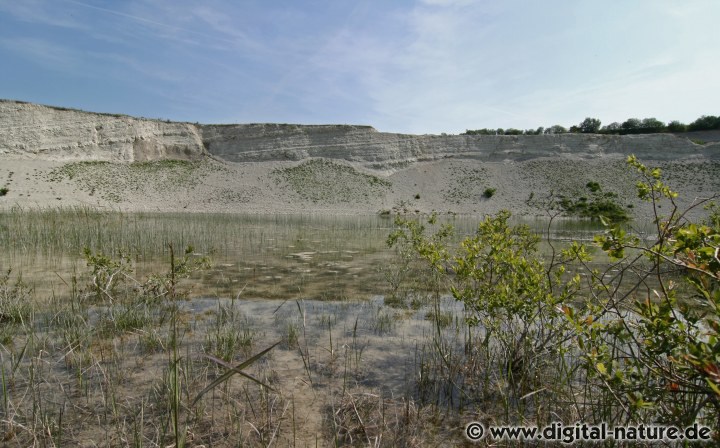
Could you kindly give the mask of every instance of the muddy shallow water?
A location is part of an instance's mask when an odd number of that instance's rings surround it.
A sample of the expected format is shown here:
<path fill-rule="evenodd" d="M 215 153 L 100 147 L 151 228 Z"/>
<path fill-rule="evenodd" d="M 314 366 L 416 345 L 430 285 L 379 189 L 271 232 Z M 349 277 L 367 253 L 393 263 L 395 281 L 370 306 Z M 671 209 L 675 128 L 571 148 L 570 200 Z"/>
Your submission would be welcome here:
<path fill-rule="evenodd" d="M 447 421 L 429 435 L 422 432 L 427 423 L 420 404 L 446 400 L 441 384 L 429 382 L 426 373 L 445 368 L 435 353 L 439 340 L 446 353 L 461 352 L 469 332 L 461 304 L 445 296 L 437 304 L 423 296 L 391 307 L 383 298 L 388 290 L 388 269 L 396 252 L 384 243 L 393 228 L 392 219 L 376 216 L 354 217 L 197 215 L 115 214 L 49 211 L 0 216 L 0 267 L 32 287 L 33 317 L 2 334 L 2 369 L 14 384 L 5 397 L 5 430 L 21 445 L 43 433 L 50 438 L 81 446 L 122 446 L 132 439 L 146 446 L 170 446 L 173 441 L 168 419 L 174 412 L 168 400 L 173 371 L 182 389 L 179 414 L 196 442 L 215 446 L 270 445 L 323 446 L 358 436 L 370 439 L 370 419 L 376 433 L 388 435 L 401 422 L 405 429 L 415 408 L 417 437 L 441 437 L 461 430 Z M 175 248 L 176 261 L 183 257 L 181 248 L 191 244 L 190 259 L 210 255 L 213 267 L 193 273 L 177 285 L 186 298 L 148 305 L 134 300 L 89 300 L 90 267 L 82 255 L 84 246 L 115 259 L 127 256 L 128 286 L 169 270 L 169 245 Z M 223 372 L 209 357 L 216 357 L 235 365 L 279 341 L 278 345 L 246 371 L 274 389 L 269 391 L 237 375 L 190 407 L 193 397 Z M 558 243 L 569 238 L 590 239 L 598 230 L 594 223 L 561 222 L 551 233 Z M 446 218 L 456 226 L 459 237 L 472 233 L 478 220 L 462 218 Z M 527 223 L 540 233 L 548 222 L 539 220 Z M 368 426 L 361 431 L 350 428 L 358 418 Z M 432 319 L 433 313 L 442 313 L 442 319 Z"/>
<path fill-rule="evenodd" d="M 333 300 L 364 299 L 383 293 L 386 286 L 385 267 L 395 251 L 387 247 L 386 241 L 394 226 L 392 217 L 376 216 L 334 217 L 307 215 L 279 215 L 275 216 L 196 214 L 133 214 L 107 213 L 81 209 L 34 211 L 0 213 L 0 267 L 4 271 L 10 268 L 42 296 L 66 293 L 73 276 L 81 277 L 89 271 L 82 252 L 86 248 L 116 259 L 122 254 L 128 257 L 137 278 L 166 271 L 169 265 L 169 244 L 173 245 L 176 255 L 191 245 L 195 255 L 209 256 L 212 268 L 192 278 L 192 296 L 234 297 L 242 288 L 244 297 Z M 580 239 L 588 241 L 601 229 L 597 223 L 560 220 L 554 224 L 551 235 L 556 240 Z M 459 238 L 475 231 L 477 218 L 442 216 L 441 222 L 452 224 Z M 540 233 L 546 232 L 547 220 L 535 219 L 520 221 Z"/>

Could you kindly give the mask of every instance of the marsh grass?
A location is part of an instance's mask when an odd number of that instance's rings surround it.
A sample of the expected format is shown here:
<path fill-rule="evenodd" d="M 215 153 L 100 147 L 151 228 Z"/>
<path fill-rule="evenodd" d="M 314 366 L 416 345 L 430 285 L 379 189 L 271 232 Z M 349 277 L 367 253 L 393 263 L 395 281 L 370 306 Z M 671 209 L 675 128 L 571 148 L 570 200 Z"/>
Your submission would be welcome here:
<path fill-rule="evenodd" d="M 3 436 L 7 446 L 67 446 L 91 441 L 100 446 L 304 446 L 420 446 L 463 443 L 461 426 L 470 418 L 500 423 L 509 421 L 536 422 L 552 417 L 572 418 L 572 410 L 554 390 L 543 390 L 530 379 L 557 379 L 553 365 L 537 364 L 516 392 L 495 373 L 501 370 L 506 348 L 495 344 L 482 345 L 483 333 L 465 326 L 463 310 L 445 298 L 415 310 L 386 307 L 380 297 L 370 302 L 250 301 L 237 297 L 182 299 L 183 288 L 177 287 L 175 299 L 141 300 L 131 281 L 126 299 L 122 287 L 115 288 L 114 309 L 97 297 L 92 283 L 78 285 L 71 296 L 51 300 L 47 311 L 29 313 L 24 332 L 17 327 L 13 345 L 2 344 L 3 411 Z M 128 307 L 139 310 L 140 320 L 129 319 L 124 315 Z M 233 368 L 254 361 L 242 369 L 255 380 L 233 373 Z M 276 347 L 259 358 L 252 358 L 270 346 Z"/>
<path fill-rule="evenodd" d="M 335 446 L 411 447 L 433 446 L 441 443 L 442 437 L 435 433 L 434 424 L 440 419 L 428 408 L 419 407 L 416 402 L 403 398 L 398 399 L 387 397 L 380 391 L 348 390 L 336 402 L 326 408 L 328 423 L 326 430 L 329 438 L 333 439 Z"/>
<path fill-rule="evenodd" d="M 218 301 L 218 310 L 215 314 L 215 320 L 207 336 L 207 343 L 205 349 L 206 353 L 217 357 L 227 362 L 231 361 L 240 353 L 247 355 L 252 350 L 254 342 L 257 337 L 256 332 L 248 318 L 238 311 L 234 300 L 227 304 Z"/>
<path fill-rule="evenodd" d="M 110 255 L 126 254 L 132 267 L 142 276 L 162 269 L 164 260 L 169 256 L 167 246 L 182 247 L 192 244 L 197 254 L 212 255 L 215 265 L 194 282 L 196 289 L 212 294 L 231 297 L 243 285 L 247 285 L 244 297 L 286 298 L 299 296 L 335 300 L 359 294 L 376 294 L 382 276 L 375 268 L 390 255 L 383 242 L 389 223 L 372 216 L 361 219 L 336 218 L 324 219 L 308 216 L 272 216 L 165 214 L 127 214 L 116 212 L 100 212 L 87 208 L 77 207 L 60 209 L 26 210 L 16 208 L 9 212 L 0 214 L 0 233 L 0 267 L 12 266 L 16 272 L 32 277 L 35 287 L 44 293 L 68 292 L 60 278 L 66 278 L 86 270 L 82 255 L 84 248 Z"/>
<path fill-rule="evenodd" d="M 151 278 L 139 291 L 136 285 L 116 285 L 98 299 L 96 281 L 84 288 L 73 288 L 73 294 L 65 300 L 52 299 L 48 311 L 34 313 L 30 307 L 18 308 L 17 298 L 35 300 L 20 284 L 4 279 L 2 293 L 13 300 L 3 300 L 3 310 L 13 317 L 12 340 L 0 343 L 0 370 L 2 381 L 2 438 L 4 446 L 64 446 L 90 442 L 102 446 L 118 446 L 130 443 L 134 446 L 182 446 L 206 443 L 226 443 L 227 430 L 237 430 L 237 425 L 250 425 L 261 441 L 267 442 L 283 420 L 276 407 L 283 399 L 265 383 L 270 379 L 266 369 L 257 370 L 263 375 L 253 375 L 250 369 L 273 345 L 237 364 L 237 353 L 228 350 L 225 357 L 233 364 L 211 357 L 200 357 L 201 346 L 192 329 L 203 324 L 176 303 L 183 291 L 173 288 L 172 272 L 181 273 L 179 267 L 185 260 L 174 259 L 179 265 L 171 265 L 167 294 L 149 301 L 147 292 L 157 290 Z M 215 321 L 203 333 L 209 334 L 241 322 L 240 314 L 232 305 L 219 307 Z M 244 385 L 229 386 L 234 375 L 248 377 L 260 387 L 260 393 Z M 204 395 L 210 393 L 225 403 L 207 415 Z M 247 412 L 253 406 L 263 406 L 262 412 Z M 243 430 L 249 441 L 254 437 Z"/>
<path fill-rule="evenodd" d="M 0 322 L 6 325 L 19 325 L 23 326 L 33 321 L 33 312 L 34 312 L 31 300 L 32 290 L 23 281 L 20 276 L 13 278 L 11 269 L 8 271 L 0 275 Z"/>
<path fill-rule="evenodd" d="M 5 321 L 0 325 L 1 443 L 5 446 L 231 446 L 415 446 L 463 444 L 462 427 L 466 422 L 542 424 L 547 421 L 604 418 L 605 410 L 585 406 L 595 393 L 579 372 L 576 356 L 535 345 L 513 344 L 523 324 L 501 329 L 508 337 L 490 341 L 484 328 L 466 326 L 465 310 L 438 290 L 432 276 L 411 259 L 384 247 L 388 222 L 378 218 L 324 221 L 310 217 L 270 217 L 169 215 L 102 213 L 80 208 L 0 213 L 2 266 L 18 263 L 23 275 L 12 272 L 0 278 L 0 311 Z M 180 265 L 213 252 L 215 266 L 180 275 Z M 27 277 L 38 264 L 51 275 Z M 184 254 L 173 250 L 192 242 L 196 248 Z M 394 298 L 375 296 L 386 287 L 394 291 Z M 255 300 L 275 293 L 282 301 Z M 82 257 L 84 246 L 94 258 Z"/>
<path fill-rule="evenodd" d="M 382 307 L 378 307 L 374 313 L 373 317 L 372 326 L 373 330 L 379 335 L 384 335 L 391 334 L 395 329 L 397 320 L 400 316 L 400 313 L 394 310 Z"/>

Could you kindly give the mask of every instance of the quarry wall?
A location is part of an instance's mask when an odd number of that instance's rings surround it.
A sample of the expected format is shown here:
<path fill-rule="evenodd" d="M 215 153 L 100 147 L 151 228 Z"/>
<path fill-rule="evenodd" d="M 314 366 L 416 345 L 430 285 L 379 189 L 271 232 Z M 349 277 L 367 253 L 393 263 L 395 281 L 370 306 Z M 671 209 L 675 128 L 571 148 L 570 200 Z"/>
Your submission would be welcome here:
<path fill-rule="evenodd" d="M 720 141 L 699 145 L 685 137 L 668 134 L 634 135 L 630 136 L 579 134 L 524 136 L 411 135 L 380 132 L 369 126 L 260 124 L 210 125 L 170 122 L 71 110 L 13 101 L 0 101 L 0 157 L 57 160 L 98 160 L 129 162 L 174 158 L 194 160 L 209 155 L 230 162 L 254 162 L 300 160 L 310 157 L 320 157 L 352 161 L 371 169 L 391 170 L 419 161 L 453 158 L 463 158 L 487 161 L 519 161 L 545 157 L 556 157 L 589 159 L 634 153 L 643 160 L 668 160 L 692 158 L 720 160 Z"/>
<path fill-rule="evenodd" d="M 309 157 L 335 158 L 361 163 L 369 168 L 382 169 L 418 161 L 448 158 L 463 158 L 497 162 L 509 160 L 519 161 L 542 157 L 597 158 L 610 155 L 624 155 L 632 153 L 645 160 L 670 160 L 682 158 L 720 158 L 720 142 L 698 145 L 688 139 L 670 134 L 656 134 L 625 136 L 613 135 L 577 134 L 513 136 L 455 135 L 409 135 L 378 132 L 370 127 L 340 125 L 316 126 L 253 124 L 249 125 L 205 125 L 201 127 L 204 143 L 211 154 L 225 160 L 239 162 L 281 160 L 299 160 Z"/>
<path fill-rule="evenodd" d="M 198 128 L 193 124 L 168 122 L 135 118 L 127 116 L 91 113 L 12 101 L 0 101 L 0 157 L 27 159 L 66 160 L 70 161 L 89 160 L 124 162 L 144 161 L 168 158 L 179 159 L 197 159 L 203 157 L 205 151 Z"/>

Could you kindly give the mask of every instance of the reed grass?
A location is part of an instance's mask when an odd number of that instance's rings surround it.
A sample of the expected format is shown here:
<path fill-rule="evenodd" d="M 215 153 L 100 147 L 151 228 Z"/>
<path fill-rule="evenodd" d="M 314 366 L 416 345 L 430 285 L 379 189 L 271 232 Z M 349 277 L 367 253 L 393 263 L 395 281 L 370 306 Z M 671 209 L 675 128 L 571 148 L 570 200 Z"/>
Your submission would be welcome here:
<path fill-rule="evenodd" d="M 388 222 L 377 217 L 327 220 L 309 216 L 172 215 L 132 214 L 76 209 L 19 210 L 0 214 L 0 261 L 4 270 L 15 263 L 21 268 L 0 278 L 0 441 L 7 447 L 80 445 L 153 447 L 166 446 L 430 446 L 463 444 L 462 425 L 471 419 L 500 424 L 603 419 L 609 409 L 586 406 L 598 391 L 584 379 L 575 353 L 513 346 L 509 339 L 491 341 L 483 328 L 466 326 L 464 310 L 439 292 L 431 276 L 407 259 L 391 260 L 395 253 L 384 248 Z M 98 290 L 98 274 L 82 255 L 84 247 L 119 263 L 119 254 L 125 254 L 124 282 Z M 193 273 L 186 279 L 173 277 L 182 260 L 172 249 L 194 244 L 188 258 L 214 253 L 215 267 Z M 149 294 L 142 288 L 152 279 L 165 281 L 162 294 Z M 395 292 L 394 301 L 376 297 L 367 298 L 389 288 Z M 271 291 L 284 301 L 253 301 Z"/>

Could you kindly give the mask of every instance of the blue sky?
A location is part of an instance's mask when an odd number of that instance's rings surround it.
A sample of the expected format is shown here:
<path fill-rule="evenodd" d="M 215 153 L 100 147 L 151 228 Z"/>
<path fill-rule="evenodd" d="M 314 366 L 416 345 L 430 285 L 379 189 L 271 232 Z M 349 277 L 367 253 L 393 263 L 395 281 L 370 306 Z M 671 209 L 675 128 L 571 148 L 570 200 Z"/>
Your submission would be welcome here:
<path fill-rule="evenodd" d="M 253 122 L 369 124 L 382 131 L 416 133 L 459 133 L 466 129 L 508 127 L 524 129 L 559 124 L 570 127 L 590 115 L 608 123 L 633 117 L 690 122 L 701 115 L 720 115 L 720 3 L 716 1 L 623 1 L 347 0 L 204 0 L 0 0 L 0 97 L 96 111 L 204 123 L 242 123 Z"/>

